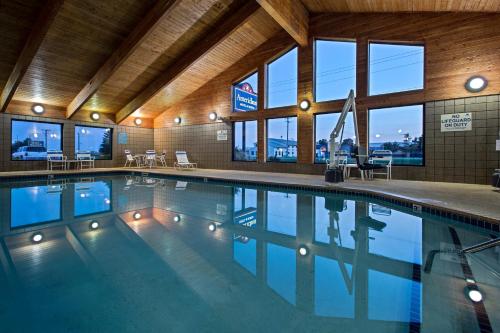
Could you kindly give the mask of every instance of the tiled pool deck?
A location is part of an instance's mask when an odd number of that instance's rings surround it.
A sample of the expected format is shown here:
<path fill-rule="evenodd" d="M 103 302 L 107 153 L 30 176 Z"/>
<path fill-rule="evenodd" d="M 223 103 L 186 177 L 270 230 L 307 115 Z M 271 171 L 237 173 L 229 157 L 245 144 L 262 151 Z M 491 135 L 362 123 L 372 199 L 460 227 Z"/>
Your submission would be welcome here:
<path fill-rule="evenodd" d="M 496 232 L 500 223 L 500 192 L 494 190 L 492 186 L 471 184 L 394 180 L 388 181 L 380 179 L 369 181 L 362 181 L 358 179 L 351 179 L 345 182 L 336 184 L 325 183 L 323 176 L 299 174 L 256 172 L 229 170 L 200 169 L 187 171 L 182 171 L 171 168 L 156 168 L 150 169 L 128 168 L 101 168 L 96 169 L 61 171 L 28 171 L 0 172 L 0 179 L 31 176 L 44 176 L 50 174 L 67 174 L 121 172 L 145 172 L 151 174 L 200 178 L 210 180 L 262 184 L 327 191 L 358 192 L 371 196 L 377 196 L 404 204 L 413 203 L 422 205 L 425 211 L 437 213 L 433 210 L 447 211 L 448 216 L 457 214 L 474 224 L 493 223 Z"/>

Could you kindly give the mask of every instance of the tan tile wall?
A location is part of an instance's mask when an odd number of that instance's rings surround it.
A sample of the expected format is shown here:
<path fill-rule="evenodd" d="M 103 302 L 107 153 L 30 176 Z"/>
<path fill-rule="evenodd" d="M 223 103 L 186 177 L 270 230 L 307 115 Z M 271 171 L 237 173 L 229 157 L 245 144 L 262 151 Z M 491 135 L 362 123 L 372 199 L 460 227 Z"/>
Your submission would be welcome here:
<path fill-rule="evenodd" d="M 7 114 L 0 114 L 0 148 L 0 171 L 38 170 L 47 168 L 45 162 L 33 161 L 11 161 L 11 119 L 27 120 L 59 123 L 63 124 L 63 152 L 70 158 L 74 158 L 74 129 L 76 125 L 101 126 L 91 122 L 74 121 L 32 116 L 26 116 Z M 113 128 L 113 160 L 108 160 L 96 161 L 96 167 L 111 167 L 123 165 L 125 160 L 123 150 L 128 148 L 134 152 L 144 152 L 148 149 L 152 149 L 154 145 L 154 137 L 152 129 L 112 125 L 101 125 L 104 127 L 109 127 Z M 128 144 L 119 146 L 117 138 L 119 132 L 124 132 L 128 133 Z"/>

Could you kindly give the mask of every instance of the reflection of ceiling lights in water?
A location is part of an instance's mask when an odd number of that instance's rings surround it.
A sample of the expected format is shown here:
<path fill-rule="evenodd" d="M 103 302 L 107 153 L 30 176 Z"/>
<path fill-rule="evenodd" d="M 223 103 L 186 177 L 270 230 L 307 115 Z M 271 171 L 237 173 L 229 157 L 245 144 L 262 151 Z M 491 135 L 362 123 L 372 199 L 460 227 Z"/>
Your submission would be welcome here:
<path fill-rule="evenodd" d="M 106 198 L 104 199 L 106 200 L 104 200 L 107 205 L 108 203 L 108 206 L 111 202 L 110 199 Z"/>
<path fill-rule="evenodd" d="M 99 227 L 99 223 L 96 221 L 92 221 L 89 226 L 90 229 L 93 230 L 97 230 Z"/>
<path fill-rule="evenodd" d="M 175 215 L 173 219 L 174 222 L 180 222 L 181 220 L 181 219 L 180 215 Z"/>
<path fill-rule="evenodd" d="M 142 216 L 140 212 L 136 212 L 133 214 L 133 218 L 136 220 L 142 219 L 141 218 Z"/>
<path fill-rule="evenodd" d="M 215 223 L 210 223 L 208 227 L 209 231 L 214 232 L 216 229 L 217 228 Z"/>
<path fill-rule="evenodd" d="M 32 242 L 36 243 L 40 243 L 43 239 L 43 234 L 39 232 L 36 232 L 38 233 L 33 234 L 31 238 Z"/>
<path fill-rule="evenodd" d="M 309 252 L 309 250 L 305 245 L 301 245 L 300 247 L 299 245 L 298 251 L 299 255 L 303 256 L 307 256 Z"/>

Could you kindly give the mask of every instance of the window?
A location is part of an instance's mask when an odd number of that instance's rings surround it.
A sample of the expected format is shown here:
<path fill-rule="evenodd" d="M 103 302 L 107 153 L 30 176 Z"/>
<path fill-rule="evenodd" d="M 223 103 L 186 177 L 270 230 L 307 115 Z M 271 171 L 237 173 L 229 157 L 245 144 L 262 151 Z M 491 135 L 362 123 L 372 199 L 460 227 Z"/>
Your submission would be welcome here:
<path fill-rule="evenodd" d="M 371 154 L 375 150 L 388 150 L 392 151 L 393 165 L 415 165 L 420 166 L 424 164 L 424 155 L 423 150 L 424 146 L 423 131 L 423 105 L 406 106 L 378 109 L 373 109 L 369 111 L 369 153 Z"/>
<path fill-rule="evenodd" d="M 75 126 L 75 153 L 90 152 L 95 159 L 104 160 L 112 160 L 112 129 L 110 128 L 97 127 L 79 126 Z"/>
<path fill-rule="evenodd" d="M 233 112 L 238 112 L 257 111 L 258 107 L 258 73 L 256 72 L 246 78 L 237 83 L 233 85 Z"/>
<path fill-rule="evenodd" d="M 295 47 L 287 53 L 267 65 L 267 90 L 266 108 L 273 108 L 293 105 L 297 105 L 297 101 L 298 55 L 297 47 Z"/>
<path fill-rule="evenodd" d="M 242 122 L 234 122 L 233 127 L 234 138 L 233 139 L 233 161 L 257 161 L 257 121 L 244 121 Z"/>
<path fill-rule="evenodd" d="M 423 89 L 424 87 L 424 46 L 418 45 L 407 45 L 379 43 L 370 43 L 369 48 L 369 95 L 375 95 Z"/>
<path fill-rule="evenodd" d="M 356 42 L 340 41 L 317 40 L 315 44 L 315 100 L 318 102 L 333 100 L 343 99 L 347 98 L 348 94 L 351 89 L 356 90 Z"/>
<path fill-rule="evenodd" d="M 319 114 L 315 115 L 315 163 L 325 163 L 330 158 L 330 154 L 328 145 L 330 134 L 338 122 L 340 116 L 340 112 L 333 113 Z M 350 154 L 353 150 L 356 137 L 352 112 L 350 112 L 346 118 L 345 122 L 344 131 L 341 137 L 339 137 L 337 142 L 340 142 L 340 146 L 339 150 L 343 150 Z M 356 163 L 354 159 L 351 163 Z"/>
<path fill-rule="evenodd" d="M 267 119 L 267 160 L 271 162 L 296 162 L 297 158 L 297 117 L 289 117 L 285 118 Z"/>
<path fill-rule="evenodd" d="M 11 160 L 47 160 L 47 151 L 62 151 L 62 124 L 29 121 L 17 120 L 12 120 L 11 127 Z"/>

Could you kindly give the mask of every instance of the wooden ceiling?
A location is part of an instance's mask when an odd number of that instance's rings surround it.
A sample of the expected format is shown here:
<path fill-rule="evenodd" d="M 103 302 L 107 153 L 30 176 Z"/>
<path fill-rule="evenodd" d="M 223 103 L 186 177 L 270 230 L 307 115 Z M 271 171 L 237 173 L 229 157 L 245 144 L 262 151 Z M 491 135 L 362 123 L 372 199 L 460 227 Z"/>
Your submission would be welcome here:
<path fill-rule="evenodd" d="M 434 12 L 438 11 L 451 12 L 500 12 L 500 0 L 301 0 L 309 11 L 313 13 L 330 12 Z"/>
<path fill-rule="evenodd" d="M 44 103 L 49 111 L 46 116 L 65 118 L 85 119 L 92 110 L 107 114 L 102 121 L 129 124 L 138 116 L 151 120 L 203 86 L 208 81 L 232 66 L 260 45 L 284 29 L 301 45 L 307 45 L 309 13 L 328 12 L 394 12 L 429 11 L 500 11 L 500 0 L 334 0 L 255 0 L 54 0 L 12 0 L 0 2 L 0 44 L 2 48 L 0 55 L 0 111 L 30 114 L 29 107 L 35 103 Z"/>

